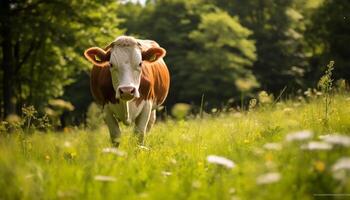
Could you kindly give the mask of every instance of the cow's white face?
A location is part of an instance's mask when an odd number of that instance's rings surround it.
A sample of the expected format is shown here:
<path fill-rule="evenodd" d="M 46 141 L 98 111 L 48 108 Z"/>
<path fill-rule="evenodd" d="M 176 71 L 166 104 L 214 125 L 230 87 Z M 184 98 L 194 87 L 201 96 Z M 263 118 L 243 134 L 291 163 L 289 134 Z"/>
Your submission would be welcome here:
<path fill-rule="evenodd" d="M 109 67 L 111 74 L 113 87 L 116 93 L 116 98 L 126 101 L 140 97 L 139 90 L 141 80 L 142 62 L 150 63 L 155 62 L 165 56 L 166 52 L 164 49 L 158 46 L 151 45 L 152 41 L 145 41 L 140 43 L 135 38 L 127 36 L 120 36 L 104 49 L 97 47 L 88 48 L 84 53 L 85 57 L 95 66 L 104 68 L 105 67 Z"/>
<path fill-rule="evenodd" d="M 141 78 L 142 57 L 141 50 L 137 45 L 125 46 L 114 45 L 111 49 L 110 64 L 110 69 L 112 80 L 113 87 L 116 93 L 116 98 L 120 98 L 121 100 L 128 101 L 136 97 L 136 98 L 140 97 L 139 89 Z"/>

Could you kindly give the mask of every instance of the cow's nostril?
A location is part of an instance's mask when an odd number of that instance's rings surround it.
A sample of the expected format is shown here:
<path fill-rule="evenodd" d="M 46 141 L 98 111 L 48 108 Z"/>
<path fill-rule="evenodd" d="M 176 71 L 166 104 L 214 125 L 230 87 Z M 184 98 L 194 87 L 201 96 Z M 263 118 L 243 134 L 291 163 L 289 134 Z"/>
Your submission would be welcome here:
<path fill-rule="evenodd" d="M 136 91 L 136 88 L 132 87 L 122 87 L 118 89 L 120 90 L 119 91 L 121 95 L 125 95 L 123 94 L 130 95 L 134 95 Z"/>

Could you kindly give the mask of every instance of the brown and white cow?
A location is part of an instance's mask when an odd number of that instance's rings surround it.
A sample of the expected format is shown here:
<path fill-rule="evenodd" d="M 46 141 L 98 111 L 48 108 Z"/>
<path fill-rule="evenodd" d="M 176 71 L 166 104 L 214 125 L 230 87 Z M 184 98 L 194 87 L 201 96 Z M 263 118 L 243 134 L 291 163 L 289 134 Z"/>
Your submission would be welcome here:
<path fill-rule="evenodd" d="M 143 144 L 145 132 L 150 130 L 156 119 L 156 108 L 160 106 L 166 98 L 168 93 L 170 82 L 169 72 L 163 58 L 167 52 L 155 42 L 150 40 L 141 40 L 128 36 L 120 36 L 104 49 L 93 47 L 86 50 L 84 54 L 87 59 L 94 64 L 91 73 L 90 87 L 93 96 L 96 102 L 103 106 L 104 119 L 108 127 L 112 142 L 117 145 L 119 144 L 120 131 L 118 123 L 120 121 L 127 125 L 135 121 L 135 132 L 139 133 L 139 139 Z"/>

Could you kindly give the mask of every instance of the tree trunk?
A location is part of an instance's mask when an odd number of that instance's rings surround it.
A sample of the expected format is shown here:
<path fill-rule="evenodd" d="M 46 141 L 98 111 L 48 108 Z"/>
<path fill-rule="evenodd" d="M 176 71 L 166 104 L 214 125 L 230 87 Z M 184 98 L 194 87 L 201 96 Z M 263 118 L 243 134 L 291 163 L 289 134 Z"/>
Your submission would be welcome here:
<path fill-rule="evenodd" d="M 1 46 L 3 54 L 2 66 L 3 74 L 3 102 L 4 118 L 9 115 L 15 113 L 14 83 L 13 79 L 14 75 L 14 60 L 12 40 L 11 20 L 10 11 L 10 0 L 1 0 L 0 8 L 1 18 L 0 16 L 1 30 L 1 37 L 2 39 Z"/>

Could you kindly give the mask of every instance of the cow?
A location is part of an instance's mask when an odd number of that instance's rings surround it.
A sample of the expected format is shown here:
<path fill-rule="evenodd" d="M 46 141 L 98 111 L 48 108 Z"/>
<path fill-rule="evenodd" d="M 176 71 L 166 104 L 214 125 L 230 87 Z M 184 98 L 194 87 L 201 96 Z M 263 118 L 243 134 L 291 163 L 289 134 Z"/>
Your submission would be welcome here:
<path fill-rule="evenodd" d="M 145 139 L 145 135 L 151 128 L 155 122 L 156 118 L 156 110 L 165 100 L 169 91 L 170 81 L 170 77 L 168 69 L 163 59 L 166 53 L 165 49 L 161 48 L 157 42 L 150 40 L 142 40 L 129 36 L 119 36 L 111 43 L 103 49 L 96 47 L 88 48 L 84 53 L 85 56 L 93 65 L 90 76 L 90 89 L 93 97 L 97 104 L 101 105 L 103 110 L 104 120 L 108 127 L 112 143 L 117 147 L 120 142 L 120 129 L 118 123 L 121 122 L 127 125 L 135 123 L 134 131 L 138 136 L 139 141 L 142 145 Z"/>

